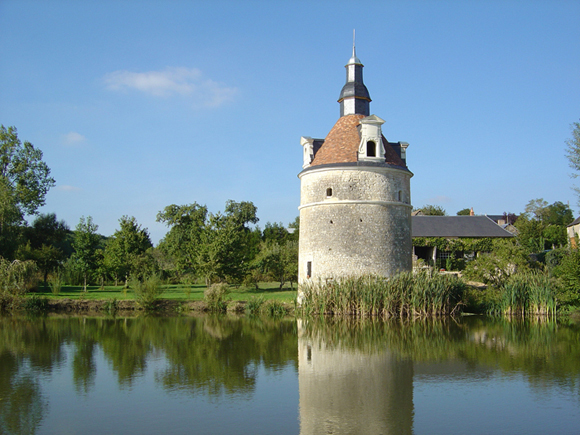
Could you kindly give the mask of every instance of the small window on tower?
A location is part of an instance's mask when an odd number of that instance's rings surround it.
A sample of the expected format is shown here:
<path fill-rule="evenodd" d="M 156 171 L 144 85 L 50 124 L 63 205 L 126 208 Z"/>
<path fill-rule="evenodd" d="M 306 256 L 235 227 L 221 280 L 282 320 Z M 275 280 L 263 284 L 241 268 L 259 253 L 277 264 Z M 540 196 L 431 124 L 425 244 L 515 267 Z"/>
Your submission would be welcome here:
<path fill-rule="evenodd" d="M 398 194 L 398 201 L 401 202 L 402 202 L 402 191 L 399 191 Z"/>
<path fill-rule="evenodd" d="M 367 144 L 367 157 L 376 157 L 376 143 L 373 141 L 368 141 Z"/>
<path fill-rule="evenodd" d="M 326 191 L 326 195 L 327 197 L 331 197 L 333 192 L 332 193 L 332 188 L 327 188 Z"/>

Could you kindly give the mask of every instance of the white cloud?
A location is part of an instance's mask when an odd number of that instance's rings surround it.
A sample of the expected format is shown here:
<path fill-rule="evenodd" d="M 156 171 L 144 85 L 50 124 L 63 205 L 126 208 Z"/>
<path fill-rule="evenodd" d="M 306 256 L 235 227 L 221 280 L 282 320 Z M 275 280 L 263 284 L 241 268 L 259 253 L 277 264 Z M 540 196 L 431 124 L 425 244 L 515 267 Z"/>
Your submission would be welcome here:
<path fill-rule="evenodd" d="M 107 88 L 114 91 L 123 91 L 134 90 L 158 97 L 165 97 L 180 96 L 194 100 L 196 106 L 217 107 L 232 100 L 238 91 L 233 87 L 228 87 L 222 84 L 203 77 L 202 73 L 198 68 L 169 67 L 162 71 L 134 72 L 123 70 L 117 71 L 107 74 L 104 78 L 104 82 Z"/>
<path fill-rule="evenodd" d="M 74 146 L 72 145 L 78 145 L 85 142 L 86 141 L 86 137 L 76 132 L 70 132 L 62 136 L 62 142 L 66 145 Z"/>
<path fill-rule="evenodd" d="M 68 192 L 81 191 L 81 188 L 73 186 L 67 185 L 60 185 L 56 187 L 56 190 L 61 191 Z"/>

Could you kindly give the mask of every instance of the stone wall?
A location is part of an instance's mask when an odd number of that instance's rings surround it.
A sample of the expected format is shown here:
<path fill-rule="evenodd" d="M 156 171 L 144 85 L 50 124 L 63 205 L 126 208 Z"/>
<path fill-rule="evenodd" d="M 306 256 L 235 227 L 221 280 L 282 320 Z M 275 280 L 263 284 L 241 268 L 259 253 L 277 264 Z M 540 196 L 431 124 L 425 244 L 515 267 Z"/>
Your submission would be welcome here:
<path fill-rule="evenodd" d="M 347 276 L 371 274 L 375 275 L 390 276 L 398 272 L 412 270 L 410 183 L 411 172 L 383 167 L 355 167 L 351 169 L 312 169 L 301 173 L 300 239 L 299 256 L 299 282 L 303 283 L 308 277 L 308 263 L 310 263 L 311 278 L 315 280 Z"/>

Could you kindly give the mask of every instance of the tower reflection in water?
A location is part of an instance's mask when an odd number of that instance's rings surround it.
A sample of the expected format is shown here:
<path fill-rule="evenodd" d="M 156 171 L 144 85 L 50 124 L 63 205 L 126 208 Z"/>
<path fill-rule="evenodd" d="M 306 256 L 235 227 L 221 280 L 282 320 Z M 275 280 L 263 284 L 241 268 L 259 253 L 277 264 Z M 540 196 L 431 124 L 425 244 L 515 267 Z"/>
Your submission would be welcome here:
<path fill-rule="evenodd" d="M 387 349 L 358 346 L 342 338 L 334 340 L 322 331 L 308 328 L 306 321 L 298 320 L 299 395 L 301 435 L 322 434 L 411 434 L 413 425 L 413 364 L 411 360 L 399 358 Z"/>

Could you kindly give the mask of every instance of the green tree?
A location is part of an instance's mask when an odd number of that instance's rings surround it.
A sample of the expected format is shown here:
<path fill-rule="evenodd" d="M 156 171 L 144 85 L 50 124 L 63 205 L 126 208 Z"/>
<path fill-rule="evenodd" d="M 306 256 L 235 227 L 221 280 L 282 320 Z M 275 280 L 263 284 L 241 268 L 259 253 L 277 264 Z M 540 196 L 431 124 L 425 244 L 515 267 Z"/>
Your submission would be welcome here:
<path fill-rule="evenodd" d="M 210 214 L 202 235 L 197 257 L 200 273 L 205 279 L 207 284 L 217 280 L 222 281 L 227 280 L 233 283 L 240 283 L 249 270 L 254 253 L 250 244 L 254 241 L 253 234 L 248 225 L 252 223 L 257 223 L 258 219 L 256 215 L 258 209 L 250 202 L 243 202 L 239 203 L 229 200 L 226 204 L 225 213 Z"/>
<path fill-rule="evenodd" d="M 580 122 L 575 122 L 571 125 L 572 133 L 572 137 L 565 142 L 567 146 L 566 152 L 566 156 L 569 161 L 569 165 L 575 172 L 570 175 L 574 178 L 580 177 Z M 578 196 L 578 206 L 580 206 L 580 187 L 575 186 L 573 188 L 576 192 Z"/>
<path fill-rule="evenodd" d="M 457 215 L 460 216 L 469 216 L 471 212 L 471 209 L 469 208 L 465 208 L 457 212 Z"/>
<path fill-rule="evenodd" d="M 262 233 L 263 240 L 267 242 L 271 241 L 275 241 L 279 243 L 284 243 L 287 239 L 289 235 L 287 230 L 282 223 L 273 223 L 267 222 L 264 229 Z"/>
<path fill-rule="evenodd" d="M 290 222 L 288 226 L 290 235 L 289 234 L 289 239 L 291 240 L 298 241 L 299 239 L 300 218 L 301 217 L 297 216 L 294 221 Z"/>
<path fill-rule="evenodd" d="M 153 263 L 153 259 L 146 253 L 152 246 L 148 230 L 143 228 L 139 225 L 134 217 L 123 216 L 119 221 L 120 225 L 120 229 L 115 232 L 112 238 L 108 242 L 104 254 L 104 261 L 107 267 L 114 277 L 116 286 L 119 277 L 124 278 L 127 286 L 129 276 L 148 274 L 152 266 L 147 266 Z"/>
<path fill-rule="evenodd" d="M 530 253 L 536 253 L 557 246 L 561 246 L 567 243 L 566 227 L 573 219 L 572 210 L 564 203 L 557 201 L 550 205 L 541 198 L 530 200 L 526 207 L 526 212 L 517 219 L 515 225 L 519 232 L 518 239 L 522 245 L 528 249 Z"/>
<path fill-rule="evenodd" d="M 178 273 L 191 272 L 196 273 L 197 263 L 197 258 L 201 237 L 206 225 L 206 221 L 208 212 L 206 206 L 202 206 L 194 202 L 193 204 L 180 206 L 174 204 L 167 207 L 157 215 L 157 221 L 165 223 L 170 229 L 169 231 L 159 244 L 159 249 L 167 255 L 172 258 Z"/>
<path fill-rule="evenodd" d="M 72 258 L 78 270 L 82 273 L 84 284 L 84 291 L 86 291 L 88 275 L 92 272 L 96 271 L 99 261 L 101 257 L 97 251 L 100 244 L 100 236 L 96 232 L 99 226 L 94 224 L 91 215 L 86 218 L 82 216 L 75 230 L 73 242 L 73 247 L 75 251 Z"/>
<path fill-rule="evenodd" d="M 16 257 L 20 259 L 31 260 L 35 261 L 43 276 L 44 283 L 46 284 L 48 275 L 51 271 L 57 268 L 66 257 L 65 252 L 69 252 L 67 237 L 70 232 L 68 225 L 62 220 L 59 221 L 54 213 L 48 213 L 37 216 L 30 227 L 25 227 L 23 233 L 26 244 L 21 245 L 16 253 Z"/>
<path fill-rule="evenodd" d="M 18 137 L 16 128 L 0 126 L 0 255 L 10 257 L 16 247 L 15 239 L 19 233 L 17 229 L 23 222 L 24 216 L 35 214 L 38 208 L 44 205 L 46 193 L 55 183 L 54 179 L 50 177 L 50 170 L 42 158 L 42 152 L 26 140 L 23 144 Z"/>
<path fill-rule="evenodd" d="M 446 215 L 446 211 L 441 206 L 437 205 L 433 205 L 427 204 L 419 209 L 415 209 L 421 211 L 423 215 L 434 216 L 444 216 Z"/>

